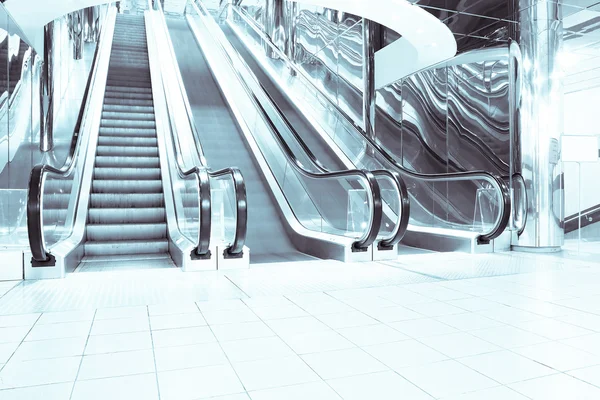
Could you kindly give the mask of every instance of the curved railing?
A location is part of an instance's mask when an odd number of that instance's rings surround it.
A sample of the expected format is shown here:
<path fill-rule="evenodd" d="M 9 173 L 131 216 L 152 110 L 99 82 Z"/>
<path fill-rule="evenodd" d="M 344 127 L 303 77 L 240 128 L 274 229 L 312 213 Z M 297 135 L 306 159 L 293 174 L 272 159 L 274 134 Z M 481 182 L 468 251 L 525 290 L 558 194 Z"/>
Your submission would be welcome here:
<path fill-rule="evenodd" d="M 471 183 L 475 181 L 482 181 L 493 188 L 498 198 L 498 216 L 490 228 L 479 234 L 478 239 L 479 243 L 486 243 L 500 236 L 509 225 L 511 214 L 511 198 L 509 188 L 501 177 L 495 175 L 485 171 L 456 172 L 441 174 L 425 174 L 410 170 L 400 164 L 378 143 L 355 125 L 345 112 L 336 105 L 326 96 L 322 96 L 332 109 L 342 116 L 344 122 L 353 128 L 352 133 L 357 132 L 364 144 L 363 157 L 367 157 L 367 153 L 372 153 L 370 162 L 374 160 L 384 168 L 393 170 L 405 177 L 426 185 L 440 183 L 464 182 Z M 304 77 L 304 72 L 293 63 L 288 60 L 286 55 L 272 43 L 271 39 L 265 35 L 247 15 L 237 7 L 230 5 L 230 8 L 248 24 L 253 31 L 285 64 L 300 76 Z M 320 91 L 311 80 L 305 77 L 305 81 L 315 90 L 319 93 Z"/>
<path fill-rule="evenodd" d="M 235 215 L 235 227 L 232 238 L 224 252 L 224 257 L 242 257 L 247 233 L 247 193 L 242 173 L 236 168 L 230 168 L 214 171 L 209 168 L 205 157 L 200 146 L 199 136 L 180 72 L 178 68 L 173 68 L 173 71 L 166 71 L 167 75 L 172 72 L 176 80 L 175 85 L 183 103 L 189 127 L 194 141 L 196 151 L 194 164 L 200 165 L 186 171 L 183 165 L 183 158 L 184 150 L 179 135 L 174 133 L 176 130 L 175 111 L 169 101 L 166 102 L 169 113 L 169 120 L 171 128 L 171 138 L 176 157 L 178 173 L 183 179 L 196 174 L 199 185 L 200 228 L 198 232 L 198 246 L 195 251 L 197 256 L 203 257 L 209 254 L 210 242 L 212 227 L 212 212 L 211 181 L 226 178 L 231 180 L 233 188 Z M 171 42 L 162 8 L 159 1 L 154 1 L 154 7 L 160 20 L 158 28 L 165 39 L 165 43 L 171 60 L 176 63 L 176 56 Z M 164 84 L 162 85 L 166 98 L 168 98 L 168 92 Z"/>
<path fill-rule="evenodd" d="M 317 182 L 320 190 L 333 191 L 329 182 L 333 181 L 343 186 L 342 183 L 347 184 L 358 183 L 366 192 L 366 207 L 368 215 L 365 222 L 365 226 L 361 226 L 351 234 L 361 235 L 353 242 L 353 250 L 363 251 L 376 241 L 380 230 L 382 219 L 382 204 L 380 187 L 374 174 L 366 170 L 350 170 L 335 172 L 308 171 L 277 128 L 277 122 L 271 118 L 261 102 L 257 97 L 257 93 L 265 93 L 261 90 L 253 89 L 250 84 L 259 89 L 260 83 L 245 61 L 234 51 L 229 50 L 224 43 L 228 41 L 224 38 L 216 37 L 215 41 L 245 90 L 262 120 L 264 121 L 285 159 L 285 165 L 290 167 L 298 177 L 306 178 L 306 182 L 299 178 L 301 187 L 302 186 L 320 214 L 321 219 L 334 226 L 334 230 L 343 231 L 335 227 L 335 218 L 323 214 L 327 212 L 324 205 L 321 209 L 318 201 L 314 199 L 314 192 L 309 189 L 312 183 Z M 199 16 L 210 18 L 210 14 L 201 2 L 193 1 L 192 4 Z M 284 172 L 284 182 L 277 182 L 283 190 L 286 183 L 285 178 L 288 174 Z M 286 194 L 286 200 L 290 203 L 290 198 Z M 290 204 L 292 210 L 295 214 L 295 208 Z M 296 219 L 302 223 L 297 214 Z M 242 75 L 242 71 L 246 74 L 247 78 Z M 273 168 L 270 162 L 268 167 Z M 342 229 L 347 233 L 348 229 Z M 297 197 L 301 193 L 296 193 Z"/>
<path fill-rule="evenodd" d="M 394 224 L 394 228 L 378 242 L 379 249 L 388 249 L 399 243 L 404 236 L 408 226 L 410 214 L 410 204 L 408 194 L 408 189 L 405 182 L 397 172 L 381 169 L 371 171 L 376 178 L 385 179 L 392 183 L 394 189 L 394 193 L 398 193 L 397 204 L 397 210 L 391 210 L 397 214 L 398 219 Z M 293 136 L 311 162 L 322 175 L 332 172 L 322 164 L 308 146 L 304 140 L 290 122 L 278 104 L 274 100 L 265 87 L 259 82 L 260 86 L 271 103 L 277 111 L 285 125 L 287 129 Z M 388 201 L 389 205 L 395 201 Z M 382 213 L 382 219 L 385 214 Z"/>
<path fill-rule="evenodd" d="M 77 155 L 81 149 L 81 143 L 82 139 L 81 128 L 91 94 L 90 90 L 97 73 L 98 61 L 98 55 L 102 44 L 98 41 L 94 54 L 89 75 L 84 92 L 82 101 L 73 133 L 68 153 L 62 167 L 56 168 L 48 164 L 36 165 L 31 171 L 28 188 L 27 211 L 27 221 L 29 242 L 33 260 L 39 264 L 52 263 L 54 258 L 49 252 L 47 246 L 44 231 L 44 187 L 49 175 L 53 175 L 60 179 L 66 179 L 73 175 L 77 159 Z"/>

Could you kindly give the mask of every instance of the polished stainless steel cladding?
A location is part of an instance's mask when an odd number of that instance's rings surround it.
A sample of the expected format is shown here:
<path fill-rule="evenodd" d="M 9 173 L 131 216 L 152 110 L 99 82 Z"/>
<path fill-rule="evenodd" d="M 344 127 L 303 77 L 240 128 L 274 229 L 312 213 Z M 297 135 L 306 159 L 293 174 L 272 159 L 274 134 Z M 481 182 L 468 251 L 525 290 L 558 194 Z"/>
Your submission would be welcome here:
<path fill-rule="evenodd" d="M 100 30 L 100 6 L 92 6 L 84 9 L 84 38 L 85 42 L 97 42 L 99 36 Z"/>
<path fill-rule="evenodd" d="M 43 62 L 39 64 L 42 70 L 40 76 L 41 77 L 39 98 L 40 104 L 40 150 L 46 152 L 54 148 L 53 135 L 54 106 L 53 71 L 53 48 L 54 42 L 53 38 L 54 22 L 50 21 L 44 28 L 44 47 Z"/>
<path fill-rule="evenodd" d="M 70 35 L 72 39 L 73 43 L 73 58 L 76 60 L 81 60 L 83 56 L 84 33 L 85 17 L 84 13 L 85 9 L 80 10 L 76 11 L 69 14 L 69 23 Z"/>
<path fill-rule="evenodd" d="M 559 142 L 563 129 L 562 111 L 563 99 L 563 80 L 560 75 L 560 69 L 557 56 L 561 49 L 563 37 L 563 30 L 561 13 L 562 7 L 559 3 L 547 0 L 519 0 L 519 43 L 522 56 L 521 70 L 522 74 L 521 84 L 516 86 L 521 90 L 516 105 L 520 132 L 519 139 L 520 171 L 527 187 L 528 215 L 525 229 L 519 240 L 519 247 L 552 250 L 559 250 L 563 243 L 564 191 L 562 184 Z"/>
<path fill-rule="evenodd" d="M 375 140 L 376 132 L 375 122 L 376 118 L 376 102 L 375 79 L 375 53 L 377 45 L 378 33 L 378 25 L 375 23 L 364 18 L 362 23 L 363 33 L 363 69 L 362 73 L 364 85 L 363 86 L 363 124 L 365 133 Z"/>

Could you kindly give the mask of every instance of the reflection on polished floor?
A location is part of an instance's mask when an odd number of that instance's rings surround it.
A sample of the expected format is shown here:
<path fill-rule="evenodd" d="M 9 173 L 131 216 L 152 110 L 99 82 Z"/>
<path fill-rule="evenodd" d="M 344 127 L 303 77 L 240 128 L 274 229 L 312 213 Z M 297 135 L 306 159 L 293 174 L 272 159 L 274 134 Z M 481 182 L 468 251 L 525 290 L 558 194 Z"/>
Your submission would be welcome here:
<path fill-rule="evenodd" d="M 25 399 L 219 399 L 223 400 L 306 399 L 572 399 L 600 399 L 600 263 L 569 259 L 552 255 L 505 254 L 477 255 L 430 253 L 403 256 L 398 262 L 350 264 L 328 261 L 260 265 L 241 271 L 184 274 L 177 268 L 74 273 L 62 280 L 0 282 L 0 396 L 1 400 Z"/>

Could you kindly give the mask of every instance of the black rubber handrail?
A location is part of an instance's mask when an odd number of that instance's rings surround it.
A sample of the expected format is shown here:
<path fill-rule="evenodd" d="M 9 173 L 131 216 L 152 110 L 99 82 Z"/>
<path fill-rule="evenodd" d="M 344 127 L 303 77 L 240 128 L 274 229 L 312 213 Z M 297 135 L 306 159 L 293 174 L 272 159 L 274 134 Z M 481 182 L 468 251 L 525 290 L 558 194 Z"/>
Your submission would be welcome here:
<path fill-rule="evenodd" d="M 361 238 L 353 243 L 353 249 L 361 251 L 365 250 L 376 241 L 381 226 L 383 213 L 382 210 L 382 202 L 380 188 L 376 178 L 372 172 L 365 170 L 349 170 L 336 172 L 316 173 L 306 170 L 302 164 L 295 155 L 277 128 L 274 122 L 259 100 L 235 67 L 233 60 L 223 44 L 217 39 L 223 53 L 229 64 L 238 77 L 244 88 L 255 104 L 257 110 L 259 110 L 265 121 L 269 125 L 271 132 L 282 150 L 288 162 L 296 172 L 303 176 L 313 179 L 355 178 L 360 177 L 366 181 L 372 196 L 371 201 L 372 205 L 372 209 L 369 228 Z M 236 53 L 240 62 L 257 85 L 261 85 L 260 82 L 244 60 L 239 54 Z M 204 10 L 203 15 L 208 16 L 210 15 L 201 3 L 198 5 Z M 194 5 L 198 6 L 196 1 Z"/>
<path fill-rule="evenodd" d="M 27 215 L 28 237 L 32 256 L 33 266 L 39 266 L 48 263 L 53 263 L 54 257 L 50 254 L 46 248 L 43 231 L 43 187 L 47 174 L 52 174 L 62 177 L 66 177 L 71 173 L 76 161 L 75 155 L 80 145 L 80 141 L 81 137 L 80 132 L 83 119 L 89 99 L 89 95 L 92 79 L 95 73 L 100 45 L 100 41 L 98 41 L 94 54 L 89 74 L 83 96 L 77 120 L 74 129 L 69 151 L 62 167 L 56 168 L 47 164 L 36 165 L 31 172 L 28 186 Z"/>
<path fill-rule="evenodd" d="M 580 227 L 580 219 L 581 221 L 581 228 L 591 225 L 600 221 L 600 204 L 598 204 L 581 211 L 581 213 L 573 214 L 564 218 L 564 231 L 566 234 L 578 230 Z"/>
<path fill-rule="evenodd" d="M 204 172 L 199 171 L 200 168 L 191 170 L 186 172 L 199 174 L 200 185 L 202 194 L 202 188 L 207 184 L 202 182 L 204 176 L 209 176 L 208 188 L 210 187 L 210 178 L 217 178 L 229 175 L 233 183 L 235 197 L 236 219 L 236 229 L 232 243 L 224 250 L 224 256 L 234 258 L 243 256 L 243 249 L 246 241 L 247 233 L 247 221 L 248 217 L 247 206 L 247 194 L 246 187 L 242 173 L 238 168 L 232 167 L 213 171 L 205 165 L 203 167 Z M 204 156 L 198 146 L 201 142 L 189 101 L 180 73 L 177 70 L 175 74 L 184 105 L 189 125 L 196 143 L 196 149 L 201 163 L 206 163 Z M 210 235 L 211 231 L 210 226 L 211 222 L 209 217 L 209 228 L 200 226 L 201 236 L 198 241 L 199 244 L 195 253 L 201 256 L 208 254 L 210 246 Z M 162 8 L 159 1 L 154 1 L 155 8 L 161 17 L 162 26 L 169 44 L 169 52 L 175 64 L 177 64 L 166 22 Z M 212 200 L 208 189 L 208 200 L 201 199 L 198 201 L 206 207 L 212 207 Z M 206 210 L 201 211 L 202 215 L 206 214 Z M 204 191 L 206 194 L 206 187 Z"/>
<path fill-rule="evenodd" d="M 397 172 L 379 169 L 379 170 L 370 171 L 377 177 L 387 178 L 392 182 L 398 191 L 400 208 L 397 222 L 395 227 L 390 236 L 381 240 L 378 245 L 380 249 L 388 249 L 399 243 L 405 235 L 408 225 L 410 217 L 410 203 L 406 184 L 402 178 Z M 332 172 L 321 163 L 289 120 L 281 108 L 273 98 L 266 88 L 259 82 L 260 86 L 272 105 L 280 116 L 286 127 L 291 133 L 299 144 L 304 152 L 320 173 L 328 173 Z"/>
<path fill-rule="evenodd" d="M 502 199 L 500 204 L 501 214 L 497 224 L 489 232 L 478 235 L 478 243 L 488 243 L 502 234 L 510 222 L 511 206 L 510 192 L 507 185 L 501 177 L 486 171 L 455 172 L 440 174 L 423 174 L 409 170 L 400 164 L 390 155 L 373 139 L 355 125 L 350 117 L 326 96 L 324 96 L 327 100 L 344 119 L 360 133 L 367 143 L 370 146 L 383 158 L 403 175 L 416 179 L 428 182 L 484 179 L 496 185 Z M 267 36 L 254 25 L 238 8 L 230 5 L 255 31 L 264 40 L 273 48 L 278 49 Z M 286 63 L 296 70 L 298 69 L 285 57 Z M 307 80 L 316 90 L 320 92 L 308 78 Z M 282 56 L 279 51 L 278 56 Z"/>
<path fill-rule="evenodd" d="M 521 188 L 521 194 L 524 199 L 522 202 L 525 205 L 523 209 L 524 213 L 523 218 L 523 224 L 517 231 L 517 236 L 521 236 L 524 231 L 525 230 L 528 216 L 528 203 L 527 190 L 524 178 L 520 173 L 514 173 L 512 176 L 512 181 L 516 180 L 519 181 Z M 505 180 L 509 180 L 508 176 L 501 177 Z"/>

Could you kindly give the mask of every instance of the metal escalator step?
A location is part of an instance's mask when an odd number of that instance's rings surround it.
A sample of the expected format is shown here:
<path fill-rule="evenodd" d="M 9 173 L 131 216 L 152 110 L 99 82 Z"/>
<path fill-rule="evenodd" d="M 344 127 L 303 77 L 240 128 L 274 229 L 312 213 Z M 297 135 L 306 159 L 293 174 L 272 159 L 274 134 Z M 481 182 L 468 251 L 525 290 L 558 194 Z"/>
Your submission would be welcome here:
<path fill-rule="evenodd" d="M 69 203 L 71 197 L 70 193 L 54 193 L 49 191 L 45 191 L 43 198 L 43 209 L 45 210 L 56 209 L 60 210 L 61 209 L 66 209 Z"/>
<path fill-rule="evenodd" d="M 117 86 L 107 86 L 105 90 L 110 92 L 141 93 L 147 93 L 152 94 L 152 89 L 151 87 L 147 87 Z"/>
<path fill-rule="evenodd" d="M 119 241 L 91 242 L 86 242 L 84 245 L 84 252 L 86 256 L 101 256 L 116 255 L 139 254 L 153 254 L 168 253 L 168 239 L 157 239 L 155 240 L 141 240 Z"/>
<path fill-rule="evenodd" d="M 124 113 L 131 114 L 138 113 L 147 114 L 151 114 L 154 116 L 154 106 L 143 106 L 121 105 L 105 104 L 103 107 L 103 112 L 118 113 Z"/>
<path fill-rule="evenodd" d="M 130 147 L 98 146 L 97 149 L 97 156 L 117 156 L 140 157 L 158 157 L 159 153 L 157 147 Z"/>
<path fill-rule="evenodd" d="M 156 137 L 156 129 L 144 128 L 132 128 L 110 127 L 105 127 L 101 126 L 99 130 L 99 135 L 118 136 L 146 137 Z"/>
<path fill-rule="evenodd" d="M 131 106 L 136 107 L 153 107 L 153 100 L 151 99 L 144 100 L 140 99 L 134 99 L 112 98 L 105 98 L 104 103 L 104 107 L 110 106 L 127 107 Z"/>
<path fill-rule="evenodd" d="M 106 128 L 140 128 L 144 129 L 151 128 L 155 128 L 156 124 L 154 120 L 139 120 L 117 119 L 108 119 L 102 118 L 101 123 L 101 127 Z"/>
<path fill-rule="evenodd" d="M 105 98 L 129 99 L 142 100 L 152 100 L 152 94 L 144 93 L 129 93 L 115 92 L 109 91 L 107 90 L 105 94 Z"/>
<path fill-rule="evenodd" d="M 161 180 L 161 168 L 100 168 L 96 167 L 94 170 L 94 175 L 93 179 L 98 180 L 114 180 L 118 179 L 127 180 Z"/>
<path fill-rule="evenodd" d="M 87 241 L 91 241 L 140 240 L 146 240 L 167 239 L 167 225 L 164 221 L 163 223 L 110 224 L 88 224 L 86 227 Z"/>
<path fill-rule="evenodd" d="M 109 224 L 138 223 L 154 223 L 166 221 L 166 213 L 164 208 L 160 207 L 156 207 L 152 208 L 91 208 L 88 212 L 88 221 L 93 224 L 98 224 L 102 223 Z"/>
<path fill-rule="evenodd" d="M 70 193 L 71 189 L 73 185 L 73 179 L 55 179 L 47 178 L 44 183 L 44 195 L 51 193 Z"/>
<path fill-rule="evenodd" d="M 148 112 L 144 113 L 140 112 L 121 112 L 103 111 L 102 115 L 102 119 L 128 120 L 155 121 L 155 116 L 154 112 Z"/>
<path fill-rule="evenodd" d="M 157 157 L 135 157 L 113 156 L 97 156 L 95 166 L 98 168 L 121 168 L 125 167 L 134 168 L 160 168 L 160 159 Z"/>
<path fill-rule="evenodd" d="M 131 194 L 142 193 L 146 194 L 159 193 L 163 192 L 162 180 L 135 180 L 130 177 L 131 180 L 101 180 L 95 179 L 92 183 L 92 193 L 119 194 Z"/>
<path fill-rule="evenodd" d="M 122 146 L 149 147 L 156 147 L 158 144 L 156 138 L 148 137 L 134 137 L 112 136 L 103 135 L 99 137 L 98 146 Z"/>
<path fill-rule="evenodd" d="M 67 214 L 68 212 L 67 205 L 58 209 L 48 209 L 45 204 L 43 211 L 43 216 L 44 226 L 48 227 L 56 225 L 64 225 L 66 220 Z"/>
<path fill-rule="evenodd" d="M 151 208 L 164 207 L 164 195 L 161 193 L 146 193 L 124 194 L 91 193 L 90 198 L 90 208 L 129 208 L 133 207 L 138 208 Z"/>

